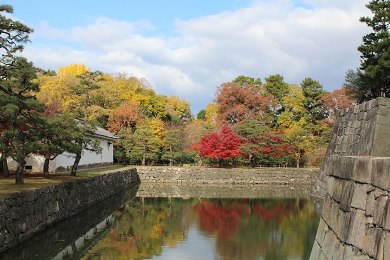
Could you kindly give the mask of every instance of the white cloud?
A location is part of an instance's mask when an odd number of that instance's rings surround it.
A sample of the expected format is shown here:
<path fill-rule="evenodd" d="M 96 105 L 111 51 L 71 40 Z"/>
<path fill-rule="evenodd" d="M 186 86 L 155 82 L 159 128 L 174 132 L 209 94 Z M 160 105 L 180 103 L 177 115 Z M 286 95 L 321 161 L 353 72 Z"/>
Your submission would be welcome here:
<path fill-rule="evenodd" d="M 231 80 L 240 74 L 263 78 L 271 74 L 279 73 L 285 76 L 287 82 L 298 83 L 306 77 L 314 77 L 330 90 L 341 86 L 346 69 L 357 67 L 359 56 L 356 49 L 361 42 L 361 37 L 367 32 L 367 28 L 357 20 L 366 13 L 365 2 L 353 0 L 340 1 L 334 0 L 303 0 L 299 1 L 285 0 L 254 1 L 252 6 L 236 10 L 190 20 L 176 20 L 176 36 L 158 35 L 146 36 L 140 31 L 154 29 L 148 21 L 134 22 L 118 21 L 108 18 L 100 18 L 90 25 L 63 30 L 51 27 L 48 23 L 42 23 L 34 35 L 34 41 L 45 41 L 46 46 L 53 40 L 52 48 L 42 48 L 36 45 L 26 48 L 25 54 L 39 66 L 54 69 L 72 63 L 84 63 L 91 68 L 111 72 L 123 72 L 140 77 L 145 77 L 154 86 L 158 93 L 168 95 L 178 95 L 190 101 L 194 106 L 194 110 L 199 110 L 211 101 L 218 85 Z M 74 45 L 66 47 L 69 42 Z"/>

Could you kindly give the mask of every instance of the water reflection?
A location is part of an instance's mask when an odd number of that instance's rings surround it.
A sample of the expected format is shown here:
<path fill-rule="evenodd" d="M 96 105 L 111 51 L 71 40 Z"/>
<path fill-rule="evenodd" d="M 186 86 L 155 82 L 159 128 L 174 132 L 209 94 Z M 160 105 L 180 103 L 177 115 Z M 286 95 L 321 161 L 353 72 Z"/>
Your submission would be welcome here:
<path fill-rule="evenodd" d="M 0 259 L 149 259 L 250 259 L 308 259 L 316 233 L 318 217 L 311 201 L 300 197 L 295 198 L 261 199 L 240 197 L 235 199 L 230 198 L 218 199 L 211 195 L 206 198 L 194 198 L 189 191 L 184 198 L 160 197 L 133 197 L 136 191 L 129 191 L 117 195 L 91 208 L 75 217 L 60 223 L 39 235 L 0 255 Z M 142 188 L 143 193 L 148 191 Z"/>
<path fill-rule="evenodd" d="M 94 246 L 84 255 L 83 259 L 227 259 L 285 259 L 289 258 L 300 259 L 308 259 L 318 224 L 318 218 L 311 202 L 306 200 L 291 199 L 275 200 L 239 199 L 201 199 L 137 198 L 128 203 L 120 210 L 115 213 L 116 222 L 113 228 Z M 203 248 L 198 246 L 204 244 Z"/>

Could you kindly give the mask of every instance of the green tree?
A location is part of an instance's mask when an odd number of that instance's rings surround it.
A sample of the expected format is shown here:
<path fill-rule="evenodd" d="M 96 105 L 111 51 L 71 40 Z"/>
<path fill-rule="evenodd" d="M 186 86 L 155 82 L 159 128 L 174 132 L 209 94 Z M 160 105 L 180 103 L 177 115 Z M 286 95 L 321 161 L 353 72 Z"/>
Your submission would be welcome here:
<path fill-rule="evenodd" d="M 163 153 L 161 157 L 162 160 L 169 161 L 169 165 L 171 166 L 181 160 L 182 155 L 183 143 L 183 139 L 182 132 L 184 132 L 180 129 L 171 129 L 166 132 L 166 133 L 164 140 L 165 145 L 163 149 Z"/>
<path fill-rule="evenodd" d="M 200 120 L 205 120 L 206 110 L 203 109 L 199 111 L 197 115 L 197 119 Z"/>
<path fill-rule="evenodd" d="M 283 76 L 279 74 L 275 74 L 265 78 L 265 82 L 263 86 L 266 92 L 266 93 L 271 94 L 274 96 L 275 105 L 281 104 L 282 102 L 282 98 L 287 95 L 289 91 L 288 86 L 289 88 L 289 84 L 284 81 L 284 77 Z"/>
<path fill-rule="evenodd" d="M 9 74 L 8 70 L 10 69 L 9 65 L 13 62 L 15 53 L 23 50 L 23 44 L 29 42 L 29 35 L 33 30 L 27 26 L 18 21 L 15 21 L 3 14 L 5 13 L 12 14 L 13 10 L 12 6 L 6 5 L 0 5 L 0 40 L 1 38 L 0 47 L 0 80 L 4 81 Z M 7 158 L 8 156 L 6 152 L 8 145 L 7 135 L 4 132 L 4 125 L 0 126 L 1 142 L 5 148 L 0 149 L 1 155 L 1 168 L 4 175 L 8 176 L 9 174 L 7 162 Z M 4 101 L 8 98 L 6 93 L 3 88 L 0 92 L 0 99 Z M 5 108 L 4 106 L 2 112 L 3 112 Z"/>
<path fill-rule="evenodd" d="M 160 140 L 155 134 L 152 128 L 146 124 L 139 127 L 129 139 L 125 146 L 128 158 L 129 156 L 133 162 L 139 162 L 144 165 L 149 162 L 155 162 L 158 160 L 160 151 Z"/>
<path fill-rule="evenodd" d="M 5 71 L 3 71 L 3 78 L 0 85 L 0 118 L 1 138 L 0 149 L 7 155 L 12 157 L 18 164 L 16 175 L 16 184 L 24 184 L 25 158 L 31 153 L 36 152 L 39 146 L 39 140 L 41 131 L 46 128 L 46 123 L 43 115 L 44 105 L 38 102 L 33 94 L 39 89 L 37 84 L 32 82 L 36 77 L 36 70 L 33 65 L 24 58 L 19 57 L 14 59 L 11 65 L 8 65 Z"/>
<path fill-rule="evenodd" d="M 345 79 L 346 85 L 350 88 L 353 95 L 360 102 L 383 96 L 390 96 L 390 19 L 390 0 L 372 0 L 365 6 L 372 12 L 372 17 L 361 17 L 359 21 L 366 23 L 373 31 L 363 37 L 363 44 L 358 47 L 358 49 L 361 53 L 361 60 L 360 67 L 356 72 L 352 71 L 348 71 Z"/>
<path fill-rule="evenodd" d="M 322 104 L 321 100 L 322 96 L 327 92 L 323 89 L 323 87 L 318 81 L 314 80 L 311 78 L 306 78 L 300 83 L 304 97 L 304 107 L 307 111 L 308 118 L 309 118 L 311 122 L 321 120 L 325 118 L 326 116 L 326 112 Z"/>
<path fill-rule="evenodd" d="M 0 5 L 0 40 L 1 68 L 0 73 L 1 77 L 5 77 L 2 75 L 4 67 L 3 66 L 12 62 L 15 53 L 23 50 L 23 44 L 29 42 L 29 35 L 33 30 L 27 26 L 18 21 L 15 21 L 3 14 L 4 13 L 13 14 L 13 7 L 9 5 Z"/>
<path fill-rule="evenodd" d="M 237 77 L 232 81 L 235 83 L 239 83 L 241 85 L 248 85 L 246 84 L 252 85 L 258 87 L 260 87 L 262 83 L 261 80 L 262 79 L 256 78 L 257 79 L 250 77 L 241 75 Z"/>
<path fill-rule="evenodd" d="M 104 80 L 103 75 L 100 71 L 95 71 L 93 72 L 87 71 L 77 76 L 80 80 L 74 85 L 70 86 L 70 90 L 76 95 L 81 96 L 81 104 L 79 104 L 79 110 L 77 114 L 76 112 L 76 117 L 84 116 L 84 121 L 88 123 L 88 107 L 90 106 L 91 92 L 99 89 L 102 87 L 98 83 Z"/>
<path fill-rule="evenodd" d="M 62 114 L 56 114 L 52 115 L 47 115 L 47 127 L 40 132 L 40 143 L 38 153 L 45 158 L 43 170 L 44 177 L 49 178 L 49 165 L 50 161 L 55 159 L 59 155 L 65 152 L 73 151 L 77 149 L 77 144 L 75 141 L 82 135 L 81 130 L 77 125 L 76 121 L 68 115 Z"/>

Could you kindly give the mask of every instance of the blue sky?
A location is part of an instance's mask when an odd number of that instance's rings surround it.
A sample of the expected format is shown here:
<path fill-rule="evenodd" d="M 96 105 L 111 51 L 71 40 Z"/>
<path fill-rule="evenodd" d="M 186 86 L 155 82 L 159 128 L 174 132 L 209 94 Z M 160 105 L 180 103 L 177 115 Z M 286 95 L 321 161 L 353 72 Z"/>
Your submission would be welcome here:
<path fill-rule="evenodd" d="M 93 70 L 100 70 L 110 73 L 124 73 L 148 80 L 157 93 L 165 95 L 175 95 L 190 101 L 193 113 L 197 112 L 213 101 L 217 88 L 221 83 L 229 81 L 240 75 L 244 75 L 261 78 L 278 73 L 283 75 L 288 83 L 298 84 L 307 76 L 320 81 L 328 91 L 341 87 L 347 69 L 355 69 L 359 63 L 359 54 L 356 49 L 361 43 L 361 38 L 369 29 L 358 21 L 360 16 L 367 15 L 366 0 L 182 0 L 113 0 L 109 1 L 73 0 L 59 0 L 55 1 L 41 0 L 28 1 L 24 0 L 12 0 L 3 2 L 13 5 L 15 10 L 13 16 L 31 27 L 35 30 L 23 54 L 37 66 L 47 69 L 54 69 L 74 63 L 84 63 Z"/>

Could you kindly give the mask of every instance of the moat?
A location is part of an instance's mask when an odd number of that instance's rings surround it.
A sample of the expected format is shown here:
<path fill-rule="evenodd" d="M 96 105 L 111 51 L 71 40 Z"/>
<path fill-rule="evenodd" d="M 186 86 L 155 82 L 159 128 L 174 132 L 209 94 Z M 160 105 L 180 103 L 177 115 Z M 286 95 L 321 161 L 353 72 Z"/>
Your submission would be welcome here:
<path fill-rule="evenodd" d="M 237 188 L 225 187 L 229 192 L 223 195 L 215 192 L 215 187 L 203 186 L 203 197 L 195 196 L 190 192 L 185 193 L 186 187 L 165 186 L 164 192 L 156 192 L 156 188 L 141 184 L 138 190 L 131 190 L 117 195 L 75 216 L 56 225 L 11 249 L 3 253 L 0 259 L 205 259 L 308 259 L 310 254 L 318 226 L 319 218 L 313 204 L 301 189 L 285 186 L 277 187 L 294 190 L 283 197 L 259 195 L 262 187 L 253 186 L 249 189 L 242 189 L 241 193 L 233 192 Z M 169 190 L 180 190 L 182 196 L 169 194 Z M 122 205 L 115 206 L 117 201 L 122 201 L 124 197 L 129 199 Z M 146 194 L 155 194 L 153 197 Z"/>

